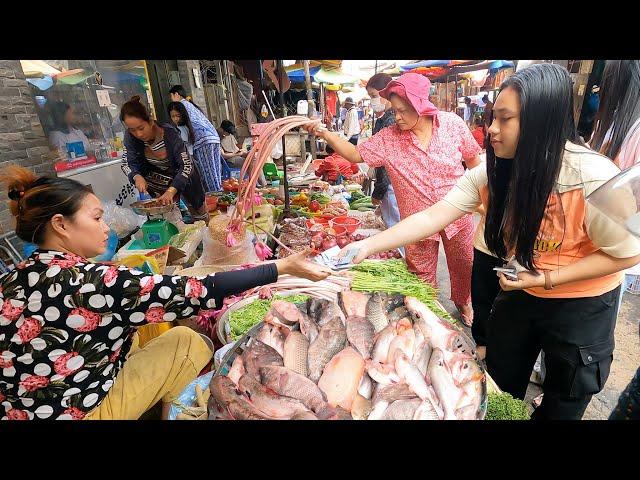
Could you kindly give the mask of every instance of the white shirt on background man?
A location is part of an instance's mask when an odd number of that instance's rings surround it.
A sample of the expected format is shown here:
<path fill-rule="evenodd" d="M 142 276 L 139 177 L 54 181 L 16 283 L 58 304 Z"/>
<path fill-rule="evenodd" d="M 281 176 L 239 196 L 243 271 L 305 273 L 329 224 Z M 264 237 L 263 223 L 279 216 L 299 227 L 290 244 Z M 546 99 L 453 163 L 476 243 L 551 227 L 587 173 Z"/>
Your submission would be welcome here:
<path fill-rule="evenodd" d="M 346 117 L 345 122 L 343 126 L 343 130 L 347 138 L 348 139 L 355 135 L 359 134 L 361 130 L 356 107 L 355 106 L 348 110 Z"/>

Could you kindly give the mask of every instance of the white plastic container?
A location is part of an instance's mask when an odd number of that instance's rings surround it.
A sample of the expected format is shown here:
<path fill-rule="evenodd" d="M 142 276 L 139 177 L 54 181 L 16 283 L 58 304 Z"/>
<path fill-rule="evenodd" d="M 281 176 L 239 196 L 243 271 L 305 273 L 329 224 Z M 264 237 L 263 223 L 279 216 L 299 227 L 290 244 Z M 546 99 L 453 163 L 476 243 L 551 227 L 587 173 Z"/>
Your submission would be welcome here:
<path fill-rule="evenodd" d="M 300 115 L 304 115 L 304 116 L 308 115 L 309 106 L 307 100 L 299 100 L 297 104 L 297 114 Z"/>

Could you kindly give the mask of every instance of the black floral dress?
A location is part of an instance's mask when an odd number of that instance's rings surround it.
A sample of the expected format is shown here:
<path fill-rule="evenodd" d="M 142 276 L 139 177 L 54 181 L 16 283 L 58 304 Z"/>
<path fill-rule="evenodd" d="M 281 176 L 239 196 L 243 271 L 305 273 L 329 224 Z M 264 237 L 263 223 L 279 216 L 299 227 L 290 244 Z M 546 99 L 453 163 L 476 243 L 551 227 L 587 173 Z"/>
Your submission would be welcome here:
<path fill-rule="evenodd" d="M 151 275 L 124 267 L 92 263 L 78 256 L 53 251 L 37 250 L 13 271 L 0 276 L 0 416 L 1 420 L 54 419 L 81 419 L 104 399 L 114 382 L 130 349 L 135 329 L 141 325 L 191 317 L 202 309 L 214 309 L 227 296 L 256 286 L 273 282 L 278 278 L 275 264 L 268 264 L 246 270 L 193 278 L 174 276 Z"/>

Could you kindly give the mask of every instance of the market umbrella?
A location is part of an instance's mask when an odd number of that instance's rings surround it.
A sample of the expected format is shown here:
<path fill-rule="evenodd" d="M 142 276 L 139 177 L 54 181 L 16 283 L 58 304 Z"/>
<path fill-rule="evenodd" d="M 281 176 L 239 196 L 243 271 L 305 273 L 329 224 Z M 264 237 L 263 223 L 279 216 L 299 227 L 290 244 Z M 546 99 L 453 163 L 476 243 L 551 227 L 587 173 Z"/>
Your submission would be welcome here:
<path fill-rule="evenodd" d="M 450 60 L 424 60 L 419 62 L 414 63 L 406 64 L 400 67 L 401 70 L 406 72 L 418 68 L 422 67 L 426 68 L 433 67 L 444 67 L 450 64 Z"/>
<path fill-rule="evenodd" d="M 358 80 L 356 77 L 342 73 L 339 69 L 327 70 L 323 67 L 314 75 L 314 80 L 320 83 L 343 84 L 354 84 L 358 82 Z"/>
<path fill-rule="evenodd" d="M 21 66 L 25 77 L 36 77 L 41 78 L 46 75 L 55 75 L 60 73 L 60 70 L 56 69 L 45 62 L 41 60 L 20 60 Z"/>
<path fill-rule="evenodd" d="M 56 75 L 56 82 L 60 84 L 71 85 L 75 85 L 84 82 L 88 78 L 94 76 L 94 73 L 83 69 L 76 69 L 78 70 L 73 70 Z"/>
<path fill-rule="evenodd" d="M 300 68 L 295 70 L 287 71 L 287 75 L 292 82 L 305 82 L 306 78 L 305 75 L 304 68 Z M 310 77 L 313 78 L 315 74 L 319 72 L 322 67 L 319 66 L 309 68 Z"/>

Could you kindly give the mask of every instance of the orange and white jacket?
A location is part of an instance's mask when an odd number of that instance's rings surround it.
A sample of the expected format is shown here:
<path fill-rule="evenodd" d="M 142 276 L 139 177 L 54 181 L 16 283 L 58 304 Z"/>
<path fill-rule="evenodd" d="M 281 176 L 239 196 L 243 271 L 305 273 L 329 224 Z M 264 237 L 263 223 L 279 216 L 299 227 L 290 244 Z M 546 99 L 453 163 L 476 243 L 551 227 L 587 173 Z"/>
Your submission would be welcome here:
<path fill-rule="evenodd" d="M 615 258 L 629 258 L 640 254 L 640 242 L 619 225 L 603 215 L 585 200 L 588 195 L 621 171 L 609 159 L 583 146 L 567 142 L 561 168 L 554 193 L 550 195 L 535 246 L 534 260 L 538 270 L 555 270 L 575 262 L 599 250 Z M 473 169 L 468 170 L 453 189 L 445 196 L 444 201 L 465 212 L 473 213 L 481 204 L 487 211 L 488 193 L 486 163 L 482 164 Z M 574 298 L 599 296 L 612 290 L 622 283 L 623 273 L 619 272 L 592 279 L 564 284 L 549 290 L 542 288 L 525 289 L 534 296 L 552 298 Z M 484 218 L 482 218 L 474 242 L 474 247 L 492 256 L 484 241 Z"/>

